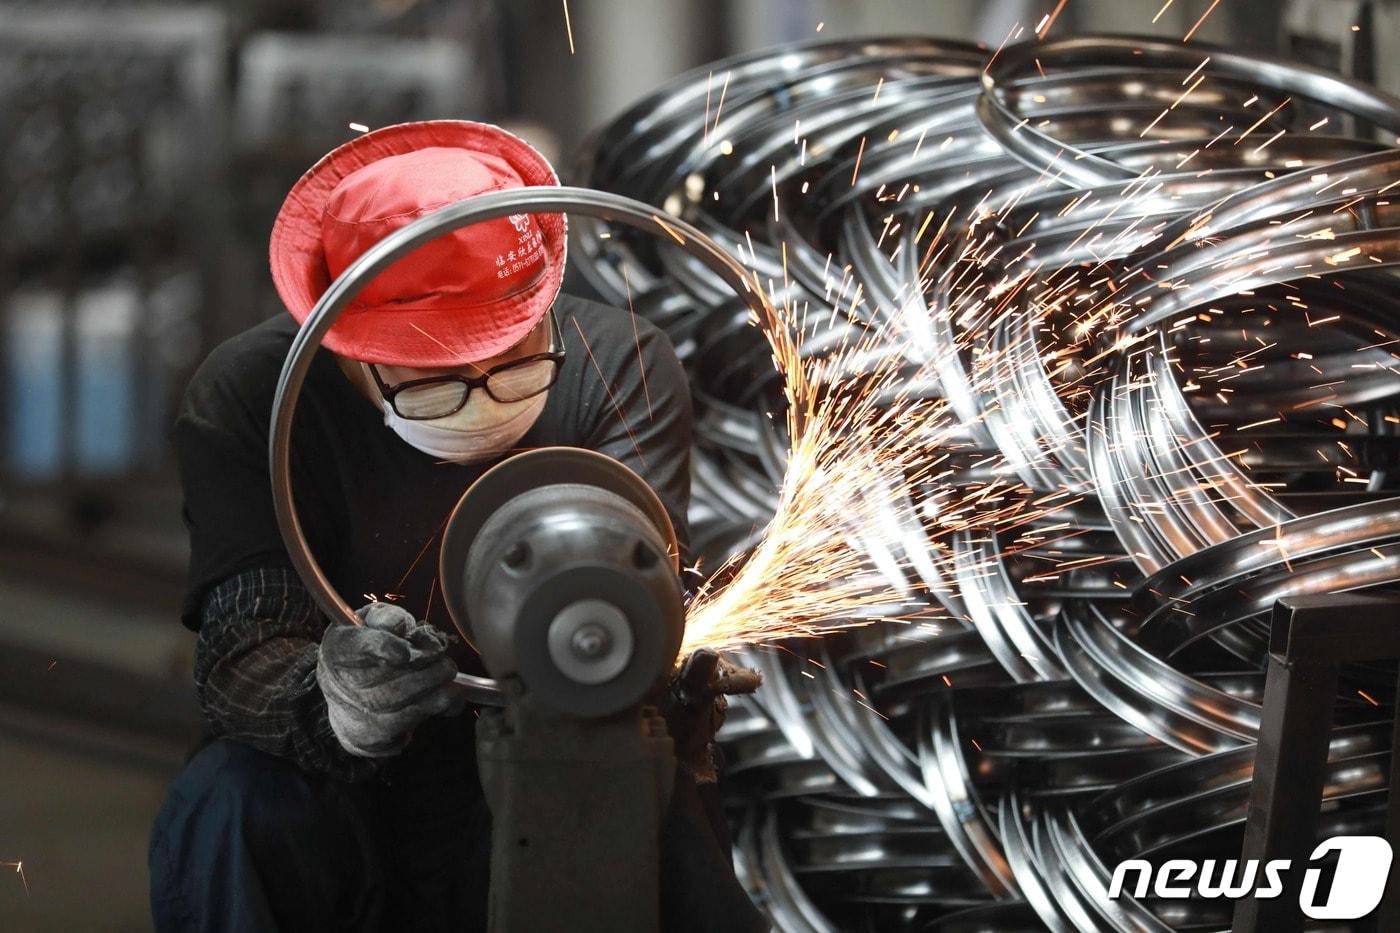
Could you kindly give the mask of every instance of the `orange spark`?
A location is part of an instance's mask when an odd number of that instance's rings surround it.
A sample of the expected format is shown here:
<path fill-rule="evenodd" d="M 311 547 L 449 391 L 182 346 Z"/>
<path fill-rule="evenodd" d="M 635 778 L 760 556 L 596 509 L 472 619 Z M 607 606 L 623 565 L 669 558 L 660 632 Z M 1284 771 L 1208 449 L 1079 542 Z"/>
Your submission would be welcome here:
<path fill-rule="evenodd" d="M 1188 31 L 1182 39 L 1183 44 L 1188 41 L 1210 15 L 1220 2 L 1220 0 L 1213 0 L 1209 7 Z"/>
<path fill-rule="evenodd" d="M 20 878 L 26 897 L 31 893 L 27 881 L 27 877 L 24 871 L 22 859 L 14 861 L 0 861 L 0 867 L 13 868 Z"/>
<path fill-rule="evenodd" d="M 563 9 L 569 46 L 571 55 L 575 54 L 575 49 L 568 3 L 568 0 L 562 0 Z"/>
<path fill-rule="evenodd" d="M 1042 19 L 1035 31 L 1037 38 L 1043 39 L 1055 22 L 1066 5 L 1069 0 L 1060 0 L 1052 12 Z"/>

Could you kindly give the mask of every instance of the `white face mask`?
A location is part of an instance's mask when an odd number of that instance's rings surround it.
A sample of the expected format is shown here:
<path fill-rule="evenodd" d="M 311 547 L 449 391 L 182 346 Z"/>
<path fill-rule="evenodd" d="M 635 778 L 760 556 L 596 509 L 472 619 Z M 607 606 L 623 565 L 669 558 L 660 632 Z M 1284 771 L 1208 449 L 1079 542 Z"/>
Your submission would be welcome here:
<path fill-rule="evenodd" d="M 422 420 L 401 418 L 390 405 L 383 404 L 384 422 L 405 442 L 431 456 L 460 463 L 474 463 L 494 458 L 512 448 L 531 428 L 544 408 L 548 393 L 542 393 L 517 402 L 497 402 L 483 388 L 472 391 L 465 405 L 451 416 Z"/>

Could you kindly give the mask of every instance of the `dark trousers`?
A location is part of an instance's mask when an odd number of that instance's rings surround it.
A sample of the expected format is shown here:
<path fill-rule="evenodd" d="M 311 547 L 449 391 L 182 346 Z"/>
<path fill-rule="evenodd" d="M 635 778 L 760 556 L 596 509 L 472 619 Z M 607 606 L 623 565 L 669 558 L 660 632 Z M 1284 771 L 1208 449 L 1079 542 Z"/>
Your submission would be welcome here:
<path fill-rule="evenodd" d="M 264 931 L 485 930 L 491 822 L 476 778 L 472 754 L 417 754 L 389 762 L 379 778 L 352 785 L 307 773 L 288 761 L 224 738 L 203 747 L 174 781 L 155 822 L 149 852 L 152 912 L 156 931 Z M 662 829 L 661 878 L 664 928 L 668 931 L 747 931 L 768 928 L 733 877 L 728 860 L 727 837 L 719 815 L 688 778 L 678 777 L 675 800 Z"/>

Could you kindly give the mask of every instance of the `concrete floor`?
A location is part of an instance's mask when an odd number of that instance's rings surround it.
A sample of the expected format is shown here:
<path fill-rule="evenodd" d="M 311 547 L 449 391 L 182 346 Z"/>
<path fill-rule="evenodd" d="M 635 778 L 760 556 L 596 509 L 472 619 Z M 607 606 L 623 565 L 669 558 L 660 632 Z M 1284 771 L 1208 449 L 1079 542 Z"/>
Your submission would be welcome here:
<path fill-rule="evenodd" d="M 41 575 L 12 553 L 0 568 L 0 933 L 43 931 L 121 933 L 151 929 L 148 906 L 147 838 L 166 786 L 179 767 L 198 727 L 190 668 L 194 636 L 180 627 L 173 608 L 176 592 L 157 607 L 64 582 L 63 574 Z M 14 868 L 22 862 L 23 879 Z"/>
<path fill-rule="evenodd" d="M 169 777 L 146 765 L 136 765 L 68 747 L 56 747 L 51 737 L 17 737 L 5 731 L 0 741 L 0 862 L 22 861 L 24 879 L 11 866 L 0 870 L 0 930 L 122 933 L 151 929 L 147 901 L 146 839 Z"/>

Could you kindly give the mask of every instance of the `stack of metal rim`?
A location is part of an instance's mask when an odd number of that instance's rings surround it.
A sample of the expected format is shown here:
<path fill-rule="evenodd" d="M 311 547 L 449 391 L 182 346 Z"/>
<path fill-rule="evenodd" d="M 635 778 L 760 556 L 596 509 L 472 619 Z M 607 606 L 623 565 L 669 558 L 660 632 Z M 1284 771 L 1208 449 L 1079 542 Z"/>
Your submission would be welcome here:
<path fill-rule="evenodd" d="M 971 524 L 952 533 L 922 519 L 934 506 L 900 513 L 902 560 L 883 562 L 893 592 L 918 594 L 936 621 L 875 623 L 843 634 L 743 652 L 767 677 L 757 697 L 734 705 L 724 733 L 741 877 L 781 930 L 1190 930 L 1228 927 L 1228 901 L 1106 898 L 1112 867 L 1126 858 L 1237 858 L 1261 708 L 1268 610 L 1280 596 L 1393 587 L 1400 577 L 1400 295 L 1400 212 L 1388 196 L 1400 186 L 1400 100 L 1333 74 L 1216 48 L 1127 37 L 1080 37 L 989 51 L 950 41 L 903 37 L 801 44 L 723 61 L 676 78 L 599 130 L 584 148 L 574 181 L 648 201 L 688 220 L 742 257 L 778 304 L 813 309 L 799 338 L 803 358 L 817 361 L 860 334 L 898 330 L 924 378 L 909 393 L 943 400 L 942 442 L 927 457 L 949 457 L 947 493 L 1014 479 L 1015 494 L 1044 505 L 1016 528 Z M 604 298 L 645 315 L 668 332 L 690 373 L 697 412 L 692 540 L 711 567 L 754 547 L 777 502 L 788 446 L 772 352 L 744 306 L 681 251 L 583 217 L 573 221 L 581 268 Z M 1342 677 L 1322 828 L 1325 836 L 1379 829 L 1384 801 L 1395 670 L 1357 665 Z"/>

